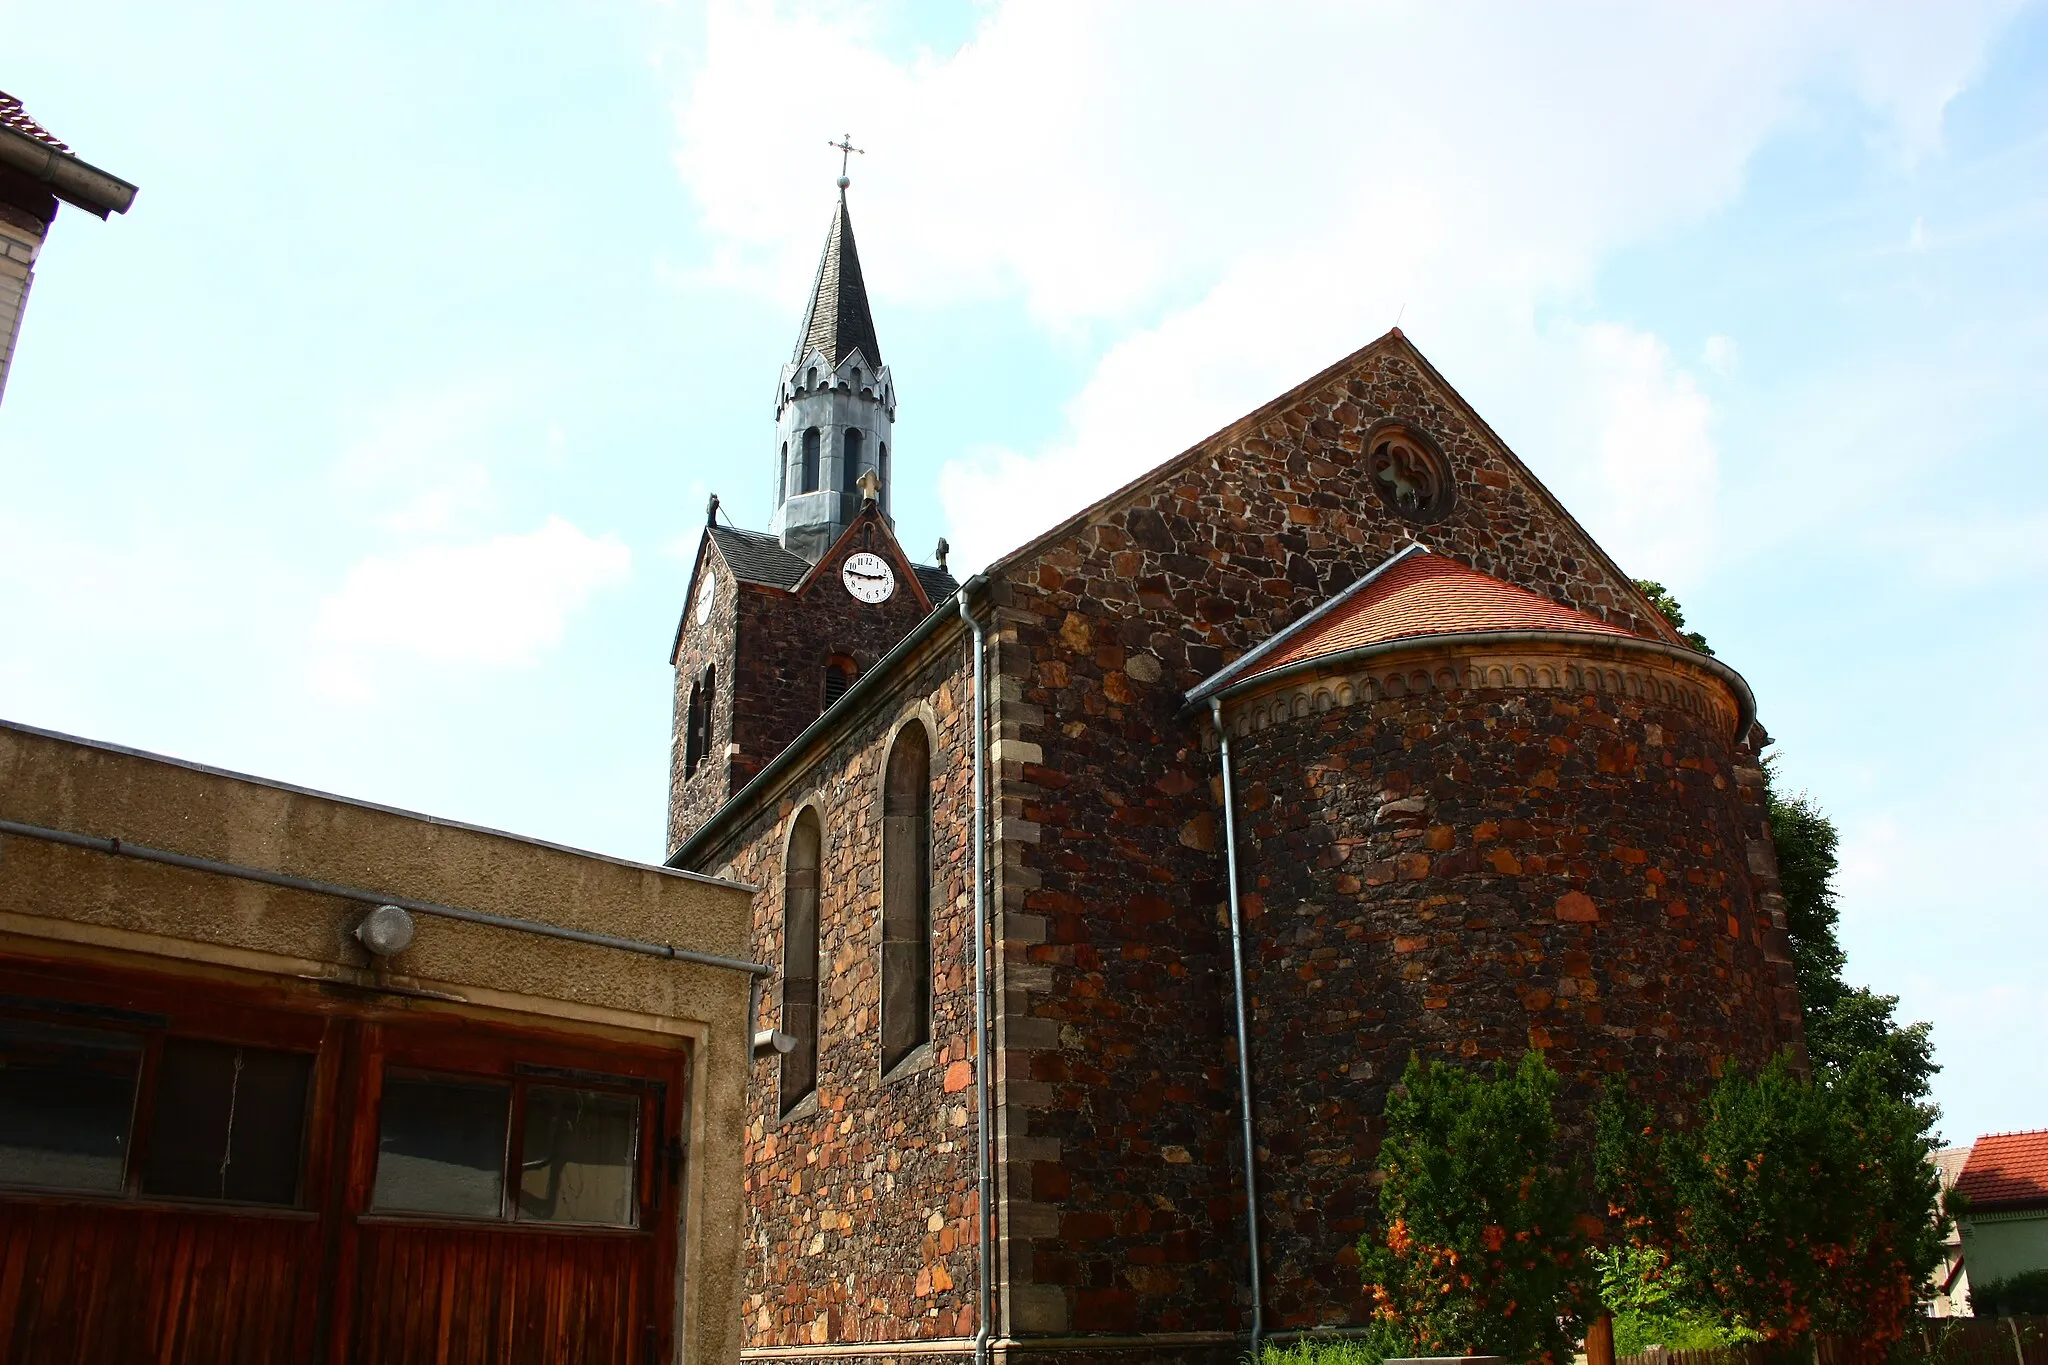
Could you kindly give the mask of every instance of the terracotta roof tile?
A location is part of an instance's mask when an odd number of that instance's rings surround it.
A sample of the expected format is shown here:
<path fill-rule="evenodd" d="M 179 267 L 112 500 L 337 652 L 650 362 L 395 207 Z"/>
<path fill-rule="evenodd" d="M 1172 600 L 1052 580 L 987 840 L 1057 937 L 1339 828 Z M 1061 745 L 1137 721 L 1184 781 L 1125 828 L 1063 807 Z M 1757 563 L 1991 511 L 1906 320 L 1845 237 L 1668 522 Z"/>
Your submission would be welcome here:
<path fill-rule="evenodd" d="M 1975 1142 L 1955 1187 L 1973 1206 L 1990 1209 L 2003 1205 L 2048 1205 L 2048 1129 L 2023 1132 L 1986 1135 Z"/>
<path fill-rule="evenodd" d="M 1355 648 L 1420 636 L 1501 631 L 1550 630 L 1633 636 L 1628 631 L 1437 554 L 1426 552 L 1408 554 L 1392 563 L 1359 593 L 1263 660 L 1254 674 Z"/>
<path fill-rule="evenodd" d="M 69 153 L 71 149 L 41 126 L 28 114 L 20 99 L 0 91 L 0 128 L 23 134 L 57 151 Z"/>

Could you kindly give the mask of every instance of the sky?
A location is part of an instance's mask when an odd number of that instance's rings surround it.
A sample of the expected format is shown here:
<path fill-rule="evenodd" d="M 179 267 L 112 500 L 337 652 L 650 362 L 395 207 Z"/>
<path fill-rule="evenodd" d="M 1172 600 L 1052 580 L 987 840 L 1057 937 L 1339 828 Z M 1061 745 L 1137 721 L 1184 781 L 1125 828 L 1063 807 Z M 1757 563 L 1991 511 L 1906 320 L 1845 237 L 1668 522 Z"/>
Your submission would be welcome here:
<path fill-rule="evenodd" d="M 1946 1137 L 2048 1126 L 2047 615 L 2039 588 L 2048 555 L 2048 5 L 2001 0 L 1694 4 L 757 3 L 624 0 L 293 5 L 0 0 L 0 85 L 90 162 L 141 186 L 133 211 L 106 223 L 65 208 L 44 252 L 0 414 L 0 716 L 629 857 L 661 857 L 671 697 L 667 654 L 709 493 L 742 525 L 765 527 L 772 490 L 773 399 L 833 206 L 837 135 L 853 134 L 850 201 L 882 347 L 898 388 L 895 513 L 913 553 L 949 537 L 957 570 L 976 566 L 1399 324 L 1630 573 L 1661 580 L 1758 695 L 1781 777 L 1838 821 L 1847 972 L 1934 1023 Z"/>

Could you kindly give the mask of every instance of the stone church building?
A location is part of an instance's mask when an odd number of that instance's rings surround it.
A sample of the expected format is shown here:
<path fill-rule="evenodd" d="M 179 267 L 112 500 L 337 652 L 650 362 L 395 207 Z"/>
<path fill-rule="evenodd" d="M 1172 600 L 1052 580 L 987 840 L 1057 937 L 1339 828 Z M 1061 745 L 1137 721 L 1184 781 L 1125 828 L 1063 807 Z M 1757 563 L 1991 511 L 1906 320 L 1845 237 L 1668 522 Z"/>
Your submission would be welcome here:
<path fill-rule="evenodd" d="M 1534 474 L 1396 329 L 997 560 L 965 583 L 906 554 L 893 522 L 894 430 L 898 402 L 864 287 L 842 183 L 807 315 L 777 387 L 773 519 L 765 532 L 705 526 L 678 632 L 669 863 L 756 886 L 750 955 L 781 970 L 763 999 L 744 1155 L 747 1221 L 741 1230 L 745 1359 L 885 1361 L 972 1357 L 1070 1362 L 1235 1362 L 1253 1336 L 1360 1326 L 1368 1317 L 1353 1247 L 1369 1219 L 1378 1114 L 1411 1052 L 1478 1063 L 1540 1047 L 1565 1079 L 1565 1115 L 1580 1115 L 1611 1072 L 1666 1093 L 1803 1043 L 1762 793 L 1754 698 L 1736 671 L 1687 645 Z"/>

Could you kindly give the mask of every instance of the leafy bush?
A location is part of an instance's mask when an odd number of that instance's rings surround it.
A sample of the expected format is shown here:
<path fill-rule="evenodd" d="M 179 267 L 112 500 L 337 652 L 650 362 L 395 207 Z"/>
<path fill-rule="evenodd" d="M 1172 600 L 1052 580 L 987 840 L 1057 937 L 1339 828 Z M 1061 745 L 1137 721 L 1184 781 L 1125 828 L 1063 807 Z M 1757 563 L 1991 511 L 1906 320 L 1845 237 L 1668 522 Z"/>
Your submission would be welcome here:
<path fill-rule="evenodd" d="M 1413 1059 L 1389 1098 L 1381 1151 L 1380 1237 L 1362 1239 L 1360 1249 L 1378 1320 L 1389 1330 L 1389 1355 L 1496 1354 L 1515 1361 L 1567 1363 L 1583 1315 L 1592 1302 L 1574 1182 L 1554 1165 L 1556 1078 L 1539 1053 L 1529 1052 L 1515 1069 L 1498 1064 L 1492 1081 L 1453 1066 Z"/>
<path fill-rule="evenodd" d="M 1600 1299 L 1613 1315 L 1616 1355 L 1634 1355 L 1660 1345 L 1671 1350 L 1715 1349 L 1755 1339 L 1756 1333 L 1723 1325 L 1713 1315 L 1694 1307 L 1698 1297 L 1671 1266 L 1667 1255 L 1656 1248 L 1622 1244 L 1594 1252 L 1591 1258 L 1599 1273 Z"/>
<path fill-rule="evenodd" d="M 1973 1316 L 1984 1317 L 2048 1314 L 2048 1269 L 2024 1272 L 2003 1280 L 1971 1285 L 1969 1293 Z"/>
<path fill-rule="evenodd" d="M 1731 1070 L 1717 1085 L 1691 1127 L 1661 1127 L 1642 1106 L 1616 1088 L 1600 1108 L 1596 1163 L 1599 1182 L 1631 1248 L 1665 1257 L 1670 1303 L 1778 1344 L 1816 1330 L 1849 1339 L 1852 1359 L 1878 1364 L 1904 1333 L 1917 1291 L 1941 1255 L 1936 1183 L 1917 1106 L 1891 1093 L 1874 1063 L 1859 1063 L 1832 1084 L 1816 1084 L 1795 1075 L 1780 1057 L 1751 1079 Z"/>

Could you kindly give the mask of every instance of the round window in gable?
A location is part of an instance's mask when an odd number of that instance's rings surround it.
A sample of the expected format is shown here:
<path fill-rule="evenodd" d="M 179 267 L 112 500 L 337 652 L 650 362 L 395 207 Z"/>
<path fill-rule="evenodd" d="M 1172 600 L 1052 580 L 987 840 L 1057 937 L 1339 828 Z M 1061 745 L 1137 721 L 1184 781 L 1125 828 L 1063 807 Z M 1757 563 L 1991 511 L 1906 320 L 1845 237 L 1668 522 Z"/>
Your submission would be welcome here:
<path fill-rule="evenodd" d="M 1433 524 L 1448 515 L 1455 502 L 1455 486 L 1448 463 L 1435 441 L 1418 429 L 1396 420 L 1387 420 L 1369 429 L 1365 442 L 1366 466 L 1370 481 L 1385 508 L 1415 524 Z"/>

